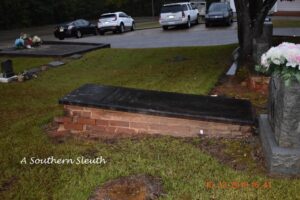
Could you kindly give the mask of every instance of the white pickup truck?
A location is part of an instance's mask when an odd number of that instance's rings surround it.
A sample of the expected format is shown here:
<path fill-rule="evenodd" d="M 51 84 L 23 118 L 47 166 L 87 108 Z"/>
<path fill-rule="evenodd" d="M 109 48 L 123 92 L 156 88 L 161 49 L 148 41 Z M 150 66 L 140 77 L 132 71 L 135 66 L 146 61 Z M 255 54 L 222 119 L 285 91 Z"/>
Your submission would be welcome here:
<path fill-rule="evenodd" d="M 194 7 L 193 9 L 192 5 L 188 2 L 183 2 L 185 3 L 179 3 L 165 4 L 163 5 L 161 10 L 159 22 L 163 29 L 166 30 L 170 27 L 173 26 L 185 25 L 188 28 L 190 28 L 192 23 L 197 24 L 199 23 L 199 13 L 198 9 Z"/>

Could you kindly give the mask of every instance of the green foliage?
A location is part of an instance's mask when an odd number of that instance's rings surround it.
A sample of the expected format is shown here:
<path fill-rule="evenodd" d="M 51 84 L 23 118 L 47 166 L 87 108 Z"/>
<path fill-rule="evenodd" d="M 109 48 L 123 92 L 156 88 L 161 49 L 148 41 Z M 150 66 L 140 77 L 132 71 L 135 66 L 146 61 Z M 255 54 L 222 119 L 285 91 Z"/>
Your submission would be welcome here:
<path fill-rule="evenodd" d="M 101 13 L 106 12 L 113 12 L 121 10 L 126 12 L 132 16 L 152 16 L 152 2 L 147 0 L 84 0 L 86 1 L 78 0 L 28 0 L 24 1 L 20 0 L 1 0 L 0 5 L 0 25 L 2 29 L 18 28 L 46 24 L 54 24 L 80 18 L 91 19 L 98 19 Z M 161 6 L 163 2 L 162 0 L 154 0 L 154 7 L 156 15 L 158 15 Z"/>

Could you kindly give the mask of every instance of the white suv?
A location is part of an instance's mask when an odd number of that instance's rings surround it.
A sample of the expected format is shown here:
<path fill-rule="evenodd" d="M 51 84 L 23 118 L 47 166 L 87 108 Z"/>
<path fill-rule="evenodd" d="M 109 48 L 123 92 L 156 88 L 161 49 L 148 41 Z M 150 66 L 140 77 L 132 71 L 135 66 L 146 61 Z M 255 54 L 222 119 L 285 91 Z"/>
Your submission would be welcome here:
<path fill-rule="evenodd" d="M 199 22 L 199 13 L 198 9 L 194 7 L 193 9 L 192 5 L 188 2 L 183 2 L 185 3 L 180 3 L 164 4 L 161 10 L 159 23 L 164 28 L 162 29 L 166 30 L 171 26 L 185 25 L 188 28 L 190 28 L 192 23 L 198 24 Z"/>
<path fill-rule="evenodd" d="M 125 13 L 123 12 L 117 12 L 113 13 L 106 13 L 101 15 L 97 25 L 100 35 L 104 35 L 106 33 L 104 32 L 113 31 L 113 33 L 118 33 L 116 32 L 122 33 L 128 30 L 134 31 L 135 27 L 135 23 L 133 19 Z"/>

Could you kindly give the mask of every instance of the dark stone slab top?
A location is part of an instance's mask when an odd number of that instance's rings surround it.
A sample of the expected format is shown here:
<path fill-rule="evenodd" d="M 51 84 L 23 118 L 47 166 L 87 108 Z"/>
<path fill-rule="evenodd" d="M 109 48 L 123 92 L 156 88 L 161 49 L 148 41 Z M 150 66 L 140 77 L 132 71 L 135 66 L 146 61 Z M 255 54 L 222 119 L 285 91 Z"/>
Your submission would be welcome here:
<path fill-rule="evenodd" d="M 76 54 L 84 53 L 95 50 L 103 48 L 109 48 L 111 44 L 93 43 L 71 42 L 66 42 L 48 41 L 44 41 L 42 45 L 38 47 L 34 47 L 30 49 L 17 49 L 13 47 L 9 48 L 3 49 L 0 52 L 0 56 L 19 56 L 40 57 L 65 57 L 70 56 Z"/>
<path fill-rule="evenodd" d="M 59 100 L 60 104 L 81 106 L 90 107 L 113 110 L 130 112 L 162 116 L 204 120 L 225 122 L 241 124 L 254 124 L 254 117 L 251 103 L 249 101 L 219 97 L 184 94 L 134 89 L 119 87 L 95 85 L 91 84 L 86 84 L 67 95 Z"/>

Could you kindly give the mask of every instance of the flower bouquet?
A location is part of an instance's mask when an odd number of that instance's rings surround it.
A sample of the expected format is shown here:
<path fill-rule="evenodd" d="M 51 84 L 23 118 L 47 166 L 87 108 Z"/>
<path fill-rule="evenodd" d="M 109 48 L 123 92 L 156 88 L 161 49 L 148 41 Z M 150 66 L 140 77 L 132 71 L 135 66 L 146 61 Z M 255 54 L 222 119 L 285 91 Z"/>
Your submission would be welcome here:
<path fill-rule="evenodd" d="M 300 84 L 300 44 L 287 43 L 285 42 L 276 47 L 273 47 L 266 52 L 266 53 L 262 55 L 261 60 L 261 65 L 258 65 L 255 67 L 256 71 L 261 72 L 268 75 L 279 75 L 284 81 L 286 86 L 290 85 L 293 80 L 298 81 Z"/>

